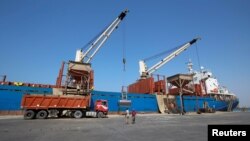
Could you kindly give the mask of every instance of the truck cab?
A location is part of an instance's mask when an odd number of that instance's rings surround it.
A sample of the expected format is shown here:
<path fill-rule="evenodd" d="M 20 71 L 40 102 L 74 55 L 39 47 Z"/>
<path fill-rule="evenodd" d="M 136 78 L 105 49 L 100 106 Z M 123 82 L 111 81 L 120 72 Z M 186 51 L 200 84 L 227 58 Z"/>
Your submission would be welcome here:
<path fill-rule="evenodd" d="M 96 100 L 94 108 L 94 111 L 97 113 L 97 117 L 103 117 L 107 116 L 108 112 L 108 101 L 106 100 Z"/>

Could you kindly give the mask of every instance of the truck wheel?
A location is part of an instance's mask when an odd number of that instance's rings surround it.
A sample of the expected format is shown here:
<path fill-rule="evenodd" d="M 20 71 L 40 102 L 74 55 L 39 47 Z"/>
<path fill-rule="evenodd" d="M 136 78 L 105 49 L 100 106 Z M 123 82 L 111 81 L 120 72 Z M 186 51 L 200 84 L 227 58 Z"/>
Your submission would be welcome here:
<path fill-rule="evenodd" d="M 75 111 L 73 115 L 75 119 L 76 118 L 79 119 L 80 117 L 81 119 L 83 115 L 82 111 L 78 110 L 76 111 Z"/>
<path fill-rule="evenodd" d="M 98 112 L 97 117 L 99 118 L 103 118 L 104 116 L 103 112 Z"/>
<path fill-rule="evenodd" d="M 35 116 L 35 112 L 32 110 L 29 110 L 25 111 L 24 115 L 24 119 L 33 119 Z"/>
<path fill-rule="evenodd" d="M 39 119 L 46 119 L 48 116 L 48 112 L 44 110 L 39 111 L 36 115 L 36 118 Z"/>

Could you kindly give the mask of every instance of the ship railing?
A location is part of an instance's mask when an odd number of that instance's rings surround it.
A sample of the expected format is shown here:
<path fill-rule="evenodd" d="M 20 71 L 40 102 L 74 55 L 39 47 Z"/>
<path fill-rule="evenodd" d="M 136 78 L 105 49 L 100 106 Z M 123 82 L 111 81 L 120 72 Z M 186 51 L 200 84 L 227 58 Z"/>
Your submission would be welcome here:
<path fill-rule="evenodd" d="M 215 98 L 217 102 L 218 101 L 228 101 L 226 102 L 230 101 L 235 100 L 238 98 L 234 95 L 230 95 L 216 94 L 211 95 L 213 94 L 210 95 L 211 98 Z"/>
<path fill-rule="evenodd" d="M 21 82 L 17 82 L 5 81 L 6 82 L 0 81 L 0 85 L 6 85 L 21 86 L 33 87 L 48 88 L 55 88 L 55 85 L 45 84 L 30 83 Z"/>

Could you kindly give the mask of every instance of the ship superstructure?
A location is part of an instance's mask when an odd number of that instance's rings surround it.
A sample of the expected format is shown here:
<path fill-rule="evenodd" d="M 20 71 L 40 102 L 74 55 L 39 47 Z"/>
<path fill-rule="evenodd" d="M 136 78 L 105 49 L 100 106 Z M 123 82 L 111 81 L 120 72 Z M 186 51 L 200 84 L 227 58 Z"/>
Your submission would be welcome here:
<path fill-rule="evenodd" d="M 180 93 L 180 88 L 175 85 L 168 85 L 169 87 L 169 95 L 174 96 L 179 106 L 176 109 L 182 110 L 181 109 L 182 106 L 184 111 L 196 111 L 200 109 L 211 109 L 214 111 L 231 111 L 237 107 L 239 103 L 239 100 L 236 95 L 228 90 L 225 86 L 221 86 L 219 83 L 218 79 L 214 76 L 212 72 L 207 70 L 203 68 L 202 66 L 200 71 L 194 71 L 192 67 L 193 65 L 191 61 L 192 60 L 189 60 L 188 65 L 188 69 L 189 73 L 185 74 L 191 76 L 192 80 L 188 82 L 184 87 L 183 85 L 181 96 Z"/>

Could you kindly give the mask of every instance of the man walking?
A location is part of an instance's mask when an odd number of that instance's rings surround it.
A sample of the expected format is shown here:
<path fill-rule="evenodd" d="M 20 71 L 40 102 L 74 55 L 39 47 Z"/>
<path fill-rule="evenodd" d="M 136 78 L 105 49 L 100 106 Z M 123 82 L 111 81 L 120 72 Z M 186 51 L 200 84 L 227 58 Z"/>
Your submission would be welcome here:
<path fill-rule="evenodd" d="M 129 124 L 129 109 L 127 107 L 125 115 L 126 124 Z"/>
<path fill-rule="evenodd" d="M 132 124 L 136 124 L 135 123 L 136 112 L 133 108 L 132 113 Z"/>

